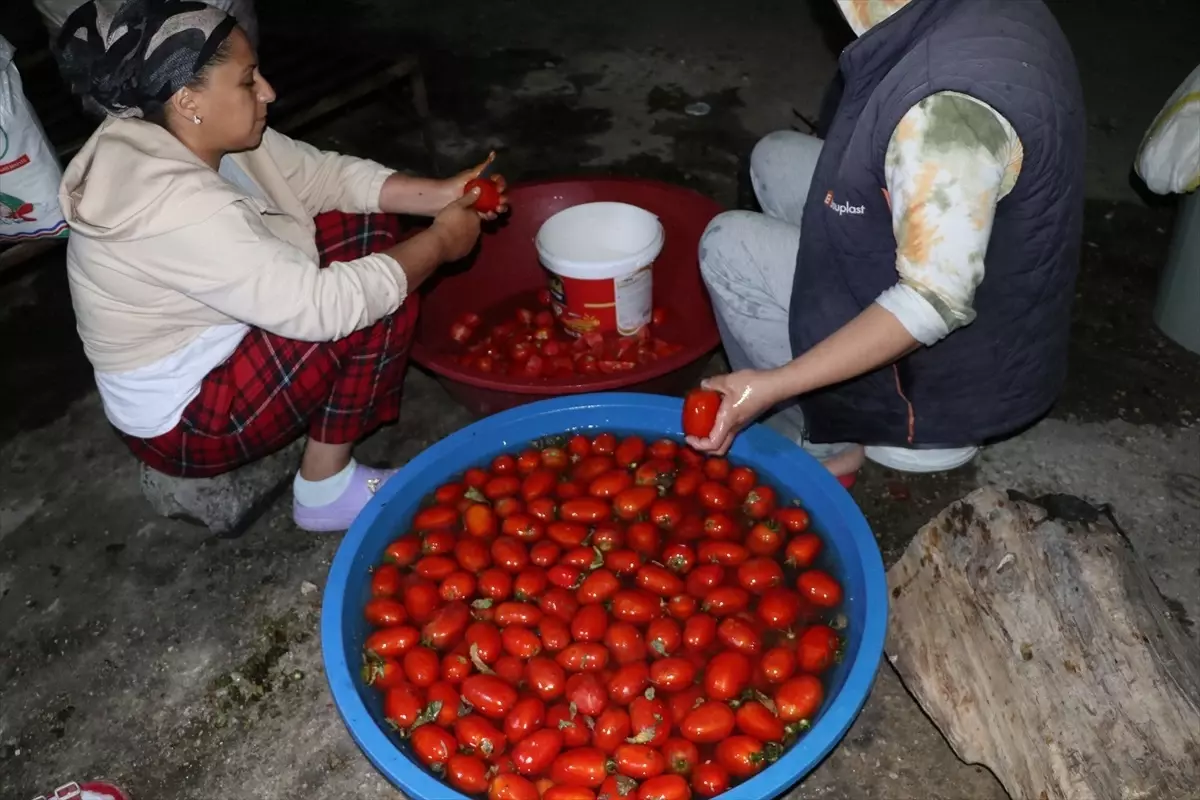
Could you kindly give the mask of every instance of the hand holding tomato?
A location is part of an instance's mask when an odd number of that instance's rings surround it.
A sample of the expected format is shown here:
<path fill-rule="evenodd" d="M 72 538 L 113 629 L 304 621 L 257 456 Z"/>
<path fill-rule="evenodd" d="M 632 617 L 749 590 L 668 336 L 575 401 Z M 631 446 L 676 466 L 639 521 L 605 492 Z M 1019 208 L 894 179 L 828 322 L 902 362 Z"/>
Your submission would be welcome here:
<path fill-rule="evenodd" d="M 721 402 L 710 431 L 706 437 L 687 435 L 687 441 L 690 446 L 701 452 L 722 456 L 727 452 L 738 432 L 769 409 L 787 397 L 781 378 L 777 371 L 742 370 L 702 381 L 701 388 L 721 394 Z"/>
<path fill-rule="evenodd" d="M 506 195 L 507 183 L 503 176 L 498 174 L 485 178 L 480 176 L 495 159 L 495 153 L 491 152 L 483 163 L 462 172 L 447 180 L 449 196 L 455 198 L 474 192 L 472 204 L 482 219 L 493 220 L 509 209 Z"/>

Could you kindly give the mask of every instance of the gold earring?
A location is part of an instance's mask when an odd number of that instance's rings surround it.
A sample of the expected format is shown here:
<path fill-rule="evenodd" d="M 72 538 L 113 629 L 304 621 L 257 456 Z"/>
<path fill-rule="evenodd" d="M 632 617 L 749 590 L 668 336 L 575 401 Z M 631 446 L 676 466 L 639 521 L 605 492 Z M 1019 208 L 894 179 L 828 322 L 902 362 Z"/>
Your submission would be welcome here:
<path fill-rule="evenodd" d="M 194 114 L 193 119 L 194 124 L 198 125 L 201 124 L 202 120 L 200 116 Z"/>

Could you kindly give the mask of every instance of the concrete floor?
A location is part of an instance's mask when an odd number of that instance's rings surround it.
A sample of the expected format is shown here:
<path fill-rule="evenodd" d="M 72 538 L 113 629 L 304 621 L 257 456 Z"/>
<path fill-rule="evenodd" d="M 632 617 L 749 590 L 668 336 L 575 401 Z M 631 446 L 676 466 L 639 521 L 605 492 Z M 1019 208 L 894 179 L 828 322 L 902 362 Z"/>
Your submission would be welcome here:
<path fill-rule="evenodd" d="M 73 330 L 59 253 L 0 289 L 0 675 L 0 798 L 22 800 L 64 780 L 101 775 L 120 780 L 139 799 L 397 797 L 346 736 L 323 681 L 317 632 L 321 589 L 337 540 L 298 533 L 281 501 L 239 541 L 216 540 L 193 527 L 152 517 L 139 494 L 136 468 L 106 426 Z M 357 0 L 335 21 L 325 8 L 270 0 L 261 10 L 265 30 L 326 31 L 372 49 L 419 46 L 426 55 L 443 165 L 448 170 L 499 146 L 510 178 L 593 170 L 659 177 L 698 187 L 732 208 L 749 200 L 741 171 L 756 137 L 794 122 L 793 108 L 811 117 L 844 35 L 829 1 L 575 3 L 501 0 L 486 7 L 446 3 L 394 10 Z M 1050 419 L 988 451 L 972 467 L 934 478 L 900 476 L 869 466 L 855 492 L 891 564 L 919 526 L 952 500 L 987 482 L 1034 492 L 1064 491 L 1112 506 L 1184 627 L 1200 643 L 1200 415 L 1200 359 L 1159 336 L 1149 321 L 1156 278 L 1169 237 L 1172 209 L 1142 206 L 1125 178 L 1137 143 L 1162 101 L 1195 64 L 1200 7 L 1186 0 L 1134 3 L 1054 3 L 1076 44 L 1090 104 L 1088 243 L 1078 292 L 1069 387 Z M 999 800 L 1005 795 L 989 772 L 960 762 L 885 665 L 866 708 L 842 745 L 789 798 Z M 308 134 L 311 141 L 401 165 L 419 163 L 419 141 L 403 98 L 363 106 Z M 401 422 L 365 443 L 360 456 L 400 463 L 469 420 L 429 377 L 411 372 Z M 681 109 L 697 99 L 710 103 L 712 114 L 690 118 Z"/>

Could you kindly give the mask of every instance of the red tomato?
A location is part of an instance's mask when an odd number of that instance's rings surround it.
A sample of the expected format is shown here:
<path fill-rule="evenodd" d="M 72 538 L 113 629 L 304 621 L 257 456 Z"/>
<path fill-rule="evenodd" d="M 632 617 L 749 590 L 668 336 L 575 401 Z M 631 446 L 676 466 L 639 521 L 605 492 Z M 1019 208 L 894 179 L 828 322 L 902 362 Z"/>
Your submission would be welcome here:
<path fill-rule="evenodd" d="M 761 636 L 754 626 L 744 619 L 737 617 L 727 617 L 719 624 L 717 634 L 720 641 L 728 648 L 752 656 L 756 655 L 761 650 L 762 644 Z"/>
<path fill-rule="evenodd" d="M 580 642 L 601 642 L 607 630 L 609 622 L 609 616 L 607 610 L 600 604 L 590 604 L 582 607 L 575 616 L 571 624 L 571 630 L 574 640 Z"/>
<path fill-rule="evenodd" d="M 784 538 L 777 525 L 769 521 L 756 523 L 746 536 L 745 543 L 748 550 L 753 554 L 759 556 L 774 556 L 784 545 Z"/>
<path fill-rule="evenodd" d="M 646 647 L 641 632 L 633 624 L 625 622 L 615 622 L 610 625 L 605 635 L 604 643 L 618 664 L 623 665 L 646 660 Z"/>
<path fill-rule="evenodd" d="M 760 485 L 753 488 L 745 498 L 741 508 L 750 519 L 761 520 L 768 518 L 777 510 L 777 496 L 775 491 L 771 486 Z"/>
<path fill-rule="evenodd" d="M 591 544 L 604 553 L 623 547 L 625 543 L 625 532 L 618 522 L 602 524 L 594 528 Z"/>
<path fill-rule="evenodd" d="M 378 627 L 386 627 L 402 625 L 406 621 L 408 616 L 403 604 L 394 599 L 386 597 L 375 597 L 367 602 L 364 614 L 367 621 L 372 625 Z"/>
<path fill-rule="evenodd" d="M 476 656 L 486 664 L 493 664 L 502 655 L 503 645 L 501 635 L 493 623 L 480 621 L 470 624 L 465 633 L 465 639 Z"/>
<path fill-rule="evenodd" d="M 687 593 L 702 599 L 710 590 L 722 584 L 725 578 L 725 571 L 719 564 L 707 563 L 696 567 L 687 575 L 686 583 Z"/>
<path fill-rule="evenodd" d="M 487 544 L 477 539 L 469 538 L 463 538 L 456 542 L 453 549 L 454 555 L 461 569 L 476 575 L 491 566 L 491 555 Z"/>
<path fill-rule="evenodd" d="M 583 497 L 565 501 L 560 507 L 559 512 L 562 519 L 566 521 L 591 525 L 610 518 L 612 511 L 610 505 L 599 497 Z"/>
<path fill-rule="evenodd" d="M 538 697 L 547 702 L 556 699 L 564 693 L 566 677 L 565 672 L 554 660 L 543 657 L 538 657 L 530 660 L 525 669 L 525 683 Z"/>
<path fill-rule="evenodd" d="M 709 539 L 701 541 L 697 544 L 697 560 L 702 563 L 714 563 L 729 566 L 737 566 L 749 559 L 749 551 L 746 546 L 734 541 L 718 541 Z"/>
<path fill-rule="evenodd" d="M 511 625 L 502 630 L 502 640 L 506 653 L 518 659 L 527 660 L 536 656 L 542 651 L 542 644 L 539 635 L 529 628 L 518 625 Z"/>
<path fill-rule="evenodd" d="M 448 760 L 445 773 L 448 781 L 453 787 L 465 793 L 472 794 L 479 794 L 487 791 L 489 782 L 487 773 L 488 767 L 484 761 L 476 756 L 460 754 L 455 754 Z"/>
<path fill-rule="evenodd" d="M 679 542 L 668 546 L 663 552 L 662 557 L 666 567 L 677 573 L 686 575 L 696 564 L 694 549 L 687 544 Z"/>
<path fill-rule="evenodd" d="M 756 557 L 743 562 L 738 568 L 737 574 L 740 585 L 753 594 L 762 595 L 768 590 L 779 586 L 783 583 L 784 577 L 783 570 L 775 560 L 764 557 Z"/>
<path fill-rule="evenodd" d="M 519 775 L 507 774 L 499 774 L 492 778 L 488 788 L 488 800 L 539 800 L 539 792 L 536 786 L 529 780 Z"/>
<path fill-rule="evenodd" d="M 815 675 L 820 675 L 832 666 L 836 659 L 840 644 L 838 634 L 827 626 L 818 624 L 810 627 L 801 634 L 797 643 L 797 665 L 801 671 Z"/>
<path fill-rule="evenodd" d="M 530 550 L 530 559 L 533 564 L 544 568 L 552 566 L 557 560 L 561 554 L 561 547 L 553 542 L 545 541 L 539 541 L 532 546 Z"/>
<path fill-rule="evenodd" d="M 794 675 L 797 667 L 796 658 L 792 650 L 786 647 L 775 647 L 765 653 L 759 665 L 759 670 L 767 681 L 772 684 L 780 684 L 785 682 Z"/>
<path fill-rule="evenodd" d="M 371 580 L 371 593 L 373 597 L 390 597 L 396 595 L 400 588 L 401 582 L 401 575 L 399 569 L 394 564 L 384 564 L 375 568 Z M 413 540 L 419 549 L 419 541 Z"/>
<path fill-rule="evenodd" d="M 540 468 L 530 473 L 523 481 L 520 492 L 523 499 L 527 504 L 537 499 L 550 496 L 553 492 L 558 482 L 558 474 L 551 470 Z"/>
<path fill-rule="evenodd" d="M 674 619 L 666 618 L 660 618 L 651 622 L 647 629 L 646 638 L 651 649 L 658 657 L 666 657 L 678 651 L 682 642 L 682 632 L 680 626 Z"/>
<path fill-rule="evenodd" d="M 518 699 L 518 692 L 511 684 L 496 676 L 479 674 L 471 676 L 464 681 L 462 687 L 462 697 L 478 712 L 491 719 L 503 719 L 516 703 Z"/>
<path fill-rule="evenodd" d="M 657 558 L 661 547 L 661 532 L 656 526 L 649 522 L 639 521 L 631 524 L 627 530 L 627 544 L 634 552 L 648 560 Z"/>
<path fill-rule="evenodd" d="M 711 615 L 719 618 L 744 612 L 749 606 L 751 594 L 739 586 L 721 586 L 707 592 L 701 605 L 702 610 Z"/>
<path fill-rule="evenodd" d="M 377 658 L 367 658 L 361 670 L 361 675 L 364 683 L 382 691 L 388 690 L 404 684 L 408 681 L 404 676 L 402 668 L 399 663 L 392 659 L 375 657 Z"/>
<path fill-rule="evenodd" d="M 405 683 L 388 690 L 384 697 L 383 711 L 385 719 L 397 728 L 405 731 L 414 724 L 422 711 L 422 699 L 417 688 L 411 684 Z"/>
<path fill-rule="evenodd" d="M 702 652 L 708 649 L 716 639 L 718 628 L 718 623 L 713 617 L 703 613 L 697 613 L 685 621 L 682 636 L 684 644 L 691 650 L 698 652 Z"/>
<path fill-rule="evenodd" d="M 555 586 L 547 590 L 539 600 L 538 605 L 546 614 L 556 616 L 566 622 L 570 622 L 580 605 L 573 593 L 563 588 Z"/>
<path fill-rule="evenodd" d="M 740 694 L 749 684 L 752 674 L 752 666 L 748 657 L 737 651 L 723 651 L 710 660 L 704 675 L 704 683 L 707 696 L 714 700 L 723 701 L 732 699 Z"/>
<path fill-rule="evenodd" d="M 637 661 L 620 666 L 608 680 L 608 693 L 612 702 L 620 706 L 627 706 L 644 693 L 649 685 L 650 681 L 650 670 L 644 661 Z"/>
<path fill-rule="evenodd" d="M 722 457 L 709 456 L 704 459 L 702 467 L 704 473 L 706 477 L 713 481 L 723 482 L 727 480 L 730 474 L 732 468 L 728 460 Z"/>
<path fill-rule="evenodd" d="M 414 536 L 405 536 L 392 542 L 385 551 L 384 559 L 385 564 L 375 570 L 376 575 L 383 566 L 394 566 L 398 567 L 411 566 L 419 557 L 421 544 L 418 538 Z M 400 574 L 396 571 L 391 573 L 392 578 L 398 581 Z M 373 580 L 373 590 L 375 585 Z"/>
<path fill-rule="evenodd" d="M 596 800 L 597 797 L 596 792 L 589 788 L 573 786 L 559 786 L 551 785 L 541 794 L 541 800 Z"/>
<path fill-rule="evenodd" d="M 631 590 L 619 590 L 613 597 L 611 603 L 611 613 L 618 620 L 635 624 L 644 625 L 661 615 L 662 611 L 659 598 L 643 590 Z"/>
<path fill-rule="evenodd" d="M 367 651 L 367 655 L 382 656 L 400 656 L 411 650 L 416 643 L 421 641 L 421 632 L 406 624 L 399 627 L 386 627 L 371 634 L 362 647 Z"/>
<path fill-rule="evenodd" d="M 811 675 L 800 673 L 777 688 L 774 698 L 778 716 L 786 723 L 805 721 L 810 723 L 818 711 L 824 698 L 824 691 L 819 679 Z"/>
<path fill-rule="evenodd" d="M 424 688 L 432 685 L 440 676 L 440 660 L 436 652 L 426 647 L 413 647 L 404 654 L 402 662 L 406 676 L 410 682 L 416 686 Z"/>
<path fill-rule="evenodd" d="M 529 562 L 528 550 L 525 544 L 521 541 L 511 537 L 500 537 L 491 544 L 491 554 L 496 566 L 505 571 L 514 574 L 520 572 L 528 566 Z"/>
<path fill-rule="evenodd" d="M 551 616 L 543 619 L 539 625 L 538 629 L 544 648 L 547 652 L 556 653 L 564 649 L 572 643 L 572 636 L 569 626 L 565 621 L 555 616 Z"/>
<path fill-rule="evenodd" d="M 537 776 L 546 772 L 563 749 L 563 736 L 559 730 L 552 728 L 543 728 L 530 734 L 515 744 L 512 750 L 511 757 L 519 774 Z"/>
<path fill-rule="evenodd" d="M 491 568 L 480 574 L 477 584 L 477 590 L 482 597 L 497 602 L 507 599 L 511 595 L 513 584 L 513 577 L 507 572 L 498 568 Z"/>
<path fill-rule="evenodd" d="M 452 528 L 458 524 L 459 516 L 455 508 L 444 505 L 437 505 L 420 510 L 413 519 L 412 528 L 417 531 L 429 531 Z"/>
<path fill-rule="evenodd" d="M 591 742 L 592 746 L 610 755 L 630 736 L 632 728 L 628 712 L 623 708 L 615 706 L 609 706 L 595 720 Z"/>
<path fill-rule="evenodd" d="M 448 761 L 457 751 L 458 744 L 454 736 L 444 729 L 436 725 L 422 725 L 411 731 L 409 735 L 409 743 L 413 752 L 422 763 L 431 768 L 444 768 Z"/>
<path fill-rule="evenodd" d="M 692 684 L 696 678 L 697 670 L 692 662 L 683 658 L 665 658 L 652 663 L 650 667 L 650 681 L 656 688 L 666 692 L 675 692 L 686 688 Z"/>
<path fill-rule="evenodd" d="M 621 492 L 613 498 L 613 511 L 621 520 L 632 521 L 642 514 L 647 512 L 658 496 L 657 490 L 650 486 L 635 486 Z"/>
<path fill-rule="evenodd" d="M 710 480 L 701 484 L 698 489 L 701 504 L 711 511 L 728 511 L 737 507 L 738 499 L 732 490 L 727 486 L 714 480 Z"/>
<path fill-rule="evenodd" d="M 649 520 L 661 529 L 669 531 L 676 529 L 681 523 L 684 516 L 683 506 L 677 498 L 661 498 L 654 501 L 649 510 Z"/>
<path fill-rule="evenodd" d="M 570 464 L 570 459 L 567 453 L 562 449 L 555 447 L 547 447 L 542 450 L 542 462 L 544 466 L 557 472 L 565 470 Z"/>
<path fill-rule="evenodd" d="M 717 762 L 727 770 L 732 777 L 745 779 L 755 775 L 767 766 L 769 761 L 762 742 L 752 737 L 741 735 L 735 735 L 724 740 L 717 745 L 715 753 Z"/>
<path fill-rule="evenodd" d="M 808 569 L 814 564 L 822 549 L 822 541 L 818 535 L 811 533 L 799 533 L 788 542 L 785 549 L 785 559 L 787 564 L 802 569 Z"/>
<path fill-rule="evenodd" d="M 616 461 L 609 455 L 592 455 L 581 460 L 571 471 L 571 476 L 573 480 L 590 486 L 592 482 L 616 470 Z"/>
<path fill-rule="evenodd" d="M 541 596 L 548 587 L 548 581 L 546 573 L 543 569 L 533 568 L 528 568 L 519 573 L 513 583 L 514 597 L 522 602 L 536 600 Z M 535 606 L 530 606 L 536 614 L 536 620 L 540 620 L 543 615 L 540 609 Z M 526 621 L 522 624 L 536 624 L 536 622 Z M 531 550 L 531 561 L 533 554 Z"/>
<path fill-rule="evenodd" d="M 454 725 L 455 736 L 463 749 L 480 755 L 486 759 L 491 760 L 502 754 L 507 746 L 507 741 L 504 735 L 494 724 L 478 714 L 469 714 L 459 718 Z"/>
<path fill-rule="evenodd" d="M 494 671 L 497 677 L 515 686 L 519 683 L 523 676 L 525 667 L 527 660 L 510 654 L 505 654 L 498 659 L 494 666 Z"/>
<path fill-rule="evenodd" d="M 710 700 L 704 702 L 689 713 L 680 724 L 680 730 L 685 738 L 698 744 L 710 744 L 718 742 L 732 735 L 735 725 L 735 713 L 725 702 Z"/>
<path fill-rule="evenodd" d="M 612 498 L 634 485 L 634 478 L 627 470 L 610 470 L 591 481 L 588 486 L 588 494 L 595 498 Z"/>
<path fill-rule="evenodd" d="M 668 740 L 664 745 L 662 749 L 668 772 L 680 775 L 690 775 L 692 771 L 700 762 L 699 750 L 694 743 L 687 739 L 679 737 L 675 737 Z"/>
<path fill-rule="evenodd" d="M 625 469 L 635 468 L 645 457 L 647 448 L 645 442 L 641 437 L 635 435 L 628 437 L 621 441 L 614 452 L 614 457 L 618 466 Z"/>
<path fill-rule="evenodd" d="M 541 539 L 544 534 L 545 526 L 541 521 L 529 514 L 518 512 L 503 518 L 500 530 L 502 534 L 520 539 L 527 542 L 533 542 Z"/>
<path fill-rule="evenodd" d="M 501 628 L 513 625 L 519 625 L 529 627 L 536 626 L 543 617 L 543 611 L 531 602 L 502 602 L 494 607 L 494 623 Z"/>
<path fill-rule="evenodd" d="M 464 652 L 461 645 L 455 651 L 445 656 L 442 661 L 440 674 L 442 680 L 457 686 L 473 671 L 474 666 Z"/>
<path fill-rule="evenodd" d="M 566 696 L 569 702 L 573 704 L 578 712 L 590 717 L 594 717 L 600 714 L 608 705 L 608 694 L 605 687 L 599 678 L 594 673 L 578 673 L 568 677 L 566 685 Z"/>
<path fill-rule="evenodd" d="M 493 180 L 485 178 L 476 178 L 467 182 L 464 187 L 464 194 L 468 194 L 473 191 L 478 190 L 479 194 L 472 207 L 482 213 L 495 213 L 501 204 L 501 194 L 498 186 Z"/>
<path fill-rule="evenodd" d="M 463 601 L 452 601 L 438 609 L 422 631 L 422 641 L 430 647 L 440 650 L 449 650 L 459 643 L 472 620 L 469 607 Z"/>
<path fill-rule="evenodd" d="M 413 571 L 422 578 L 436 582 L 441 582 L 458 568 L 458 564 L 453 558 L 443 555 L 427 555 L 419 560 L 413 567 Z"/>
<path fill-rule="evenodd" d="M 608 602 L 621 589 L 621 583 L 613 572 L 606 568 L 593 570 L 582 582 L 576 592 L 576 597 L 581 604 L 598 604 Z"/>
<path fill-rule="evenodd" d="M 784 724 L 773 712 L 760 702 L 750 701 L 739 706 L 735 714 L 737 729 L 742 733 L 765 742 L 771 742 L 782 743 L 786 733 Z"/>
<path fill-rule="evenodd" d="M 639 587 L 661 597 L 669 597 L 681 593 L 685 590 L 684 580 L 667 568 L 653 564 L 645 564 L 638 570 L 635 581 Z"/>
<path fill-rule="evenodd" d="M 612 550 L 605 554 L 605 566 L 618 575 L 627 575 L 635 573 L 640 566 L 643 560 L 639 553 L 631 549 Z"/>
<path fill-rule="evenodd" d="M 801 574 L 797 582 L 797 588 L 801 595 L 814 605 L 824 608 L 833 608 L 839 605 L 842 599 L 842 590 L 840 585 L 834 578 L 824 571 L 811 569 Z"/>
<path fill-rule="evenodd" d="M 659 747 L 669 736 L 672 728 L 670 710 L 665 701 L 657 696 L 652 699 L 644 695 L 634 699 L 629 708 L 633 732 L 632 742 L 639 744 L 643 744 L 653 747 Z"/>
<path fill-rule="evenodd" d="M 730 776 L 725 768 L 714 762 L 699 765 L 694 771 L 692 777 L 692 788 L 700 798 L 712 798 L 724 793 L 730 788 Z M 488 800 L 495 800 L 493 797 Z"/>
<path fill-rule="evenodd" d="M 798 618 L 801 610 L 802 601 L 798 594 L 788 589 L 780 588 L 766 591 L 759 600 L 757 611 L 759 619 L 770 628 L 780 630 L 790 628 Z"/>
<path fill-rule="evenodd" d="M 443 580 L 439 588 L 439 594 L 444 601 L 469 600 L 475 594 L 476 580 L 473 573 L 462 570 L 458 570 Z"/>
<path fill-rule="evenodd" d="M 582 523 L 566 521 L 554 521 L 547 525 L 546 532 L 549 539 L 565 548 L 572 548 L 581 546 L 588 536 L 588 526 Z M 566 501 L 570 503 L 575 501 Z"/>
<path fill-rule="evenodd" d="M 662 774 L 666 769 L 666 760 L 661 751 L 645 745 L 631 744 L 623 744 L 616 749 L 613 760 L 619 773 L 626 776 L 640 780 L 648 779 Z"/>
<path fill-rule="evenodd" d="M 600 787 L 597 800 L 636 800 L 638 782 L 624 776 L 610 775 Z"/>
<path fill-rule="evenodd" d="M 810 523 L 810 519 L 808 514 L 804 509 L 793 506 L 779 509 L 776 514 L 776 519 L 783 525 L 785 529 L 792 533 L 800 533 L 807 530 Z"/>
<path fill-rule="evenodd" d="M 703 472 L 694 468 L 689 468 L 680 471 L 676 476 L 671 489 L 672 493 L 679 497 L 692 497 L 697 493 L 704 480 Z M 695 452 L 686 449 L 683 454 Z"/>
<path fill-rule="evenodd" d="M 565 703 L 560 703 L 548 709 L 546 723 L 546 727 L 562 731 L 564 747 L 570 748 L 583 747 L 589 743 L 591 736 L 590 731 L 582 718 Z"/>
<path fill-rule="evenodd" d="M 713 428 L 722 399 L 720 392 L 702 389 L 693 389 L 687 393 L 684 402 L 682 420 L 682 429 L 685 435 L 701 438 L 706 438 Z"/>
<path fill-rule="evenodd" d="M 601 751 L 595 748 L 578 747 L 561 753 L 551 765 L 548 776 L 556 785 L 577 786 L 588 788 L 599 788 L 607 776 L 607 756 Z"/>
<path fill-rule="evenodd" d="M 644 782 L 640 787 L 637 796 L 639 800 L 691 800 L 692 792 L 687 780 L 682 775 L 672 774 L 656 776 Z"/>
<path fill-rule="evenodd" d="M 571 645 L 556 655 L 556 662 L 568 672 L 593 672 L 603 670 L 608 663 L 609 651 L 603 645 L 591 643 L 577 643 Z"/>
<path fill-rule="evenodd" d="M 470 505 L 463 513 L 463 527 L 469 535 L 480 538 L 490 537 L 495 535 L 499 529 L 496 515 L 492 508 L 481 503 Z"/>
<path fill-rule="evenodd" d="M 601 433 L 594 438 L 591 444 L 592 452 L 598 455 L 613 455 L 617 445 L 617 441 L 614 435 L 610 433 Z"/>
<path fill-rule="evenodd" d="M 699 604 L 696 598 L 687 594 L 680 594 L 669 599 L 667 609 L 669 614 L 676 619 L 681 621 L 685 621 L 697 612 Z"/>

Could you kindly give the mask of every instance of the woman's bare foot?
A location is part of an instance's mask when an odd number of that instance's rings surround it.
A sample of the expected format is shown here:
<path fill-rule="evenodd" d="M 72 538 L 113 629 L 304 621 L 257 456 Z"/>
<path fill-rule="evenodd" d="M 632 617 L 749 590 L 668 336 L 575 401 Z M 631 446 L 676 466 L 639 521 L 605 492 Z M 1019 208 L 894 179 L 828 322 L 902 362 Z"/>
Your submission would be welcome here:
<path fill-rule="evenodd" d="M 836 477 L 854 475 L 863 465 L 865 458 L 865 448 L 860 445 L 853 445 L 820 463 Z"/>

